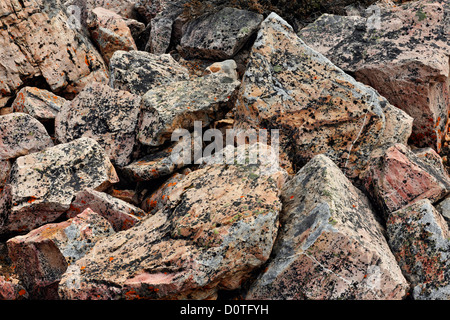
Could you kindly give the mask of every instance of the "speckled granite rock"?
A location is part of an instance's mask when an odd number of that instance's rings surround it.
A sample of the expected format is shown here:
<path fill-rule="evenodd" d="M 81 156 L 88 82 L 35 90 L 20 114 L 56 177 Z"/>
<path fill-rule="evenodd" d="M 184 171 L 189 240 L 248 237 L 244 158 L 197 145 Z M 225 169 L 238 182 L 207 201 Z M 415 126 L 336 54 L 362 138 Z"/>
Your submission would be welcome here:
<path fill-rule="evenodd" d="M 268 259 L 278 228 L 278 214 L 281 209 L 279 189 L 287 175 L 278 168 L 272 171 L 267 170 L 269 164 L 251 165 L 216 165 L 206 166 L 187 175 L 175 188 L 165 209 L 159 211 L 128 230 L 117 234 L 97 243 L 89 254 L 77 261 L 73 267 L 65 273 L 59 287 L 59 294 L 64 299 L 115 299 L 119 298 L 188 299 L 215 298 L 218 289 L 236 289 L 252 270 L 260 266 Z M 77 286 L 72 286 L 73 280 L 77 282 Z"/>
<path fill-rule="evenodd" d="M 228 59 L 232 58 L 245 44 L 249 39 L 257 30 L 264 17 L 258 13 L 228 7 L 214 14 L 206 15 L 189 22 L 183 28 L 183 34 L 180 44 L 182 53 L 185 57 L 209 59 L 213 60 Z"/>
<path fill-rule="evenodd" d="M 246 299 L 313 299 L 324 300 L 333 299 L 380 300 L 401 299 L 406 296 L 408 285 L 384 237 L 384 232 L 373 211 L 368 200 L 359 190 L 355 188 L 338 167 L 330 159 L 323 155 L 318 155 L 299 171 L 295 177 L 286 183 L 282 191 L 283 211 L 280 215 L 280 230 L 270 260 L 265 269 L 251 286 Z"/>
<path fill-rule="evenodd" d="M 137 223 L 140 219 L 146 215 L 146 214 L 143 210 L 103 192 L 96 191 L 92 189 L 88 188 L 86 190 L 80 191 L 72 202 L 69 209 L 66 213 L 67 217 L 71 218 L 75 217 L 81 213 L 86 209 L 89 208 L 109 221 L 115 231 L 127 230 Z"/>
<path fill-rule="evenodd" d="M 11 106 L 14 112 L 20 112 L 28 114 L 40 121 L 43 122 L 54 120 L 59 111 L 67 100 L 52 93 L 46 90 L 33 87 L 25 87 L 19 91 L 16 98 Z"/>
<path fill-rule="evenodd" d="M 92 10 L 87 22 L 91 36 L 91 37 L 98 47 L 106 64 L 109 65 L 111 58 L 115 51 L 122 50 L 124 51 L 137 50 L 136 44 L 126 21 L 118 14 L 106 9 L 100 7 Z"/>
<path fill-rule="evenodd" d="M 39 152 L 17 158 L 11 170 L 9 183 L 5 187 L 0 197 L 0 234 L 29 231 L 46 223 L 52 222 L 69 208 L 73 198 L 78 192 L 86 188 L 92 188 L 100 191 L 104 190 L 112 184 L 118 182 L 118 178 L 114 168 L 100 145 L 90 138 L 81 138 L 69 143 L 58 145 Z"/>
<path fill-rule="evenodd" d="M 110 68 L 110 83 L 111 87 L 122 90 L 125 90 L 138 95 L 144 95 L 147 91 L 157 87 L 166 85 L 171 82 L 176 81 L 189 80 L 189 75 L 187 69 L 183 67 L 168 54 L 157 55 L 142 51 L 116 51 L 111 59 Z"/>
<path fill-rule="evenodd" d="M 6 184 L 9 177 L 9 174 L 12 166 L 11 161 L 7 160 L 0 160 L 0 187 L 2 187 Z"/>
<path fill-rule="evenodd" d="M 94 81 L 107 82 L 108 78 L 103 60 L 87 37 L 68 22 L 70 17 L 59 0 L 45 1 L 41 0 L 29 1 L 10 0 L 0 2 L 0 59 L 4 67 L 0 71 L 0 98 L 12 95 L 29 80 L 42 77 L 53 92 L 78 93 L 86 83 Z"/>
<path fill-rule="evenodd" d="M 108 221 L 91 210 L 87 209 L 76 217 L 63 222 L 52 224 L 48 224 L 34 230 L 23 236 L 18 236 L 8 240 L 7 244 L 10 257 L 15 266 L 15 270 L 32 296 L 36 298 L 54 299 L 58 298 L 57 289 L 58 283 L 62 275 L 66 270 L 68 266 L 85 255 L 94 245 L 97 241 L 115 233 Z"/>
<path fill-rule="evenodd" d="M 116 13 L 120 15 L 125 18 L 133 19 L 136 18 L 136 13 L 134 9 L 134 6 L 137 1 L 135 0 L 81 0 L 81 2 L 85 2 L 87 9 L 94 9 L 100 7 L 107 9 Z M 78 1 L 80 0 L 76 0 L 74 2 Z"/>
<path fill-rule="evenodd" d="M 5 300 L 20 300 L 27 299 L 30 297 L 28 292 L 26 290 L 21 284 L 19 280 L 15 278 L 0 276 L 0 301 Z"/>
<path fill-rule="evenodd" d="M 235 80 L 238 80 L 237 65 L 235 61 L 231 59 L 220 62 L 218 62 L 214 63 L 204 70 L 208 73 L 223 73 L 227 75 L 231 78 Z"/>
<path fill-rule="evenodd" d="M 450 233 L 447 225 L 441 215 L 438 213 L 429 200 L 425 199 L 416 202 L 395 212 L 391 213 L 387 222 L 387 233 L 391 249 L 395 256 L 403 272 L 413 287 L 413 298 L 417 300 L 450 300 L 449 270 L 450 254 Z"/>
<path fill-rule="evenodd" d="M 5 160 L 14 158 L 45 149 L 54 145 L 44 126 L 37 120 L 28 114 L 22 113 L 12 113 L 6 115 L 0 116 L 0 160 Z"/>
<path fill-rule="evenodd" d="M 448 128 L 449 118 L 450 93 L 449 86 L 450 10 L 447 0 L 433 0 L 431 1 L 414 1 L 397 7 L 380 7 L 378 11 L 379 22 L 376 15 L 369 17 L 345 17 L 330 15 L 324 15 L 299 33 L 300 37 L 309 45 L 326 56 L 339 67 L 354 74 L 355 78 L 373 87 L 384 96 L 394 105 L 404 110 L 415 119 L 411 141 L 419 147 L 430 146 L 439 152 L 443 144 L 442 140 Z"/>
<path fill-rule="evenodd" d="M 153 89 L 147 92 L 142 99 L 142 109 L 138 134 L 138 139 L 142 144 L 152 146 L 158 146 L 170 139 L 174 130 L 180 128 L 190 129 L 194 128 L 194 121 L 201 121 L 203 126 L 209 125 L 212 121 L 224 116 L 233 106 L 240 82 L 234 80 L 223 74 L 217 73 L 187 81 L 172 82 L 165 86 Z"/>
<path fill-rule="evenodd" d="M 58 115 L 55 122 L 55 131 L 57 139 L 63 143 L 68 142 L 81 137 L 88 137 L 94 139 L 103 147 L 113 163 L 119 166 L 126 166 L 131 160 L 131 156 L 135 144 L 141 98 L 125 91 L 113 89 L 106 85 L 98 83 L 94 83 L 89 85 L 73 100 L 69 103 L 65 104 Z"/>
<path fill-rule="evenodd" d="M 378 146 L 390 141 L 406 141 L 411 133 L 412 119 L 403 112 L 391 105 L 373 89 L 358 82 L 338 68 L 322 55 L 306 45 L 286 22 L 273 12 L 262 24 L 251 53 L 236 104 L 236 126 L 240 128 L 255 127 L 271 129 L 280 129 L 280 148 L 298 168 L 317 154 L 325 154 L 338 164 L 350 178 L 357 177 L 365 167 L 371 151 Z"/>
<path fill-rule="evenodd" d="M 435 161 L 431 162 L 424 155 L 418 156 L 407 147 L 401 144 L 393 144 L 377 150 L 372 153 L 367 170 L 363 175 L 363 179 L 365 188 L 377 203 L 379 207 L 387 218 L 389 213 L 397 210 L 413 202 L 423 199 L 428 199 L 433 202 L 443 199 L 450 191 L 450 179 L 440 161 L 440 166 L 435 164 Z M 432 149 L 428 152 L 430 157 L 441 158 Z"/>

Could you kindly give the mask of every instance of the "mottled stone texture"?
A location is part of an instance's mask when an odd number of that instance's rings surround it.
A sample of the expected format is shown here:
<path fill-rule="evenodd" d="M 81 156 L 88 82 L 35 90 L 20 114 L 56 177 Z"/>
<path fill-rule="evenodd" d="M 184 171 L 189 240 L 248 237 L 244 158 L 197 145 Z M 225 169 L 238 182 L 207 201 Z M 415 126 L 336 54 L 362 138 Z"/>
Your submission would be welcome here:
<path fill-rule="evenodd" d="M 384 96 L 394 105 L 405 111 L 415 119 L 411 141 L 419 147 L 430 146 L 439 152 L 443 143 L 443 138 L 447 130 L 449 121 L 450 89 L 449 71 L 450 29 L 450 8 L 447 0 L 433 0 L 431 1 L 413 1 L 401 6 L 394 7 L 390 6 L 382 7 L 372 13 L 371 17 L 344 17 L 332 15 L 324 15 L 299 33 L 300 37 L 309 45 L 326 56 L 338 66 L 347 71 L 352 72 L 357 79 L 373 87 Z"/>
<path fill-rule="evenodd" d="M 187 299 L 215 298 L 218 289 L 235 289 L 240 287 L 242 281 L 248 278 L 251 271 L 260 266 L 268 259 L 275 239 L 278 227 L 278 213 L 282 209 L 278 191 L 285 178 L 285 173 L 278 168 L 272 171 L 268 170 L 272 163 L 250 165 L 210 165 L 193 172 L 180 181 L 170 195 L 166 207 L 128 230 L 121 232 L 97 243 L 89 254 L 80 260 L 64 275 L 59 287 L 59 295 L 65 299 L 115 299 L 120 298 Z"/>
<path fill-rule="evenodd" d="M 144 95 L 147 91 L 157 87 L 166 85 L 174 81 L 189 80 L 189 75 L 187 69 L 183 67 L 168 54 L 157 55 L 142 51 L 116 51 L 111 59 L 110 68 L 110 85 L 114 88 L 127 91 L 139 95 Z"/>
<path fill-rule="evenodd" d="M 214 14 L 206 15 L 187 23 L 183 28 L 183 34 L 180 44 L 182 53 L 185 57 L 194 58 L 199 58 L 215 60 L 226 59 L 232 58 L 246 43 L 253 34 L 257 31 L 259 26 L 263 19 L 262 15 L 253 12 L 231 8 L 225 8 Z"/>
<path fill-rule="evenodd" d="M 403 272 L 413 287 L 413 297 L 417 300 L 450 300 L 449 268 L 450 256 L 450 233 L 447 225 L 442 216 L 438 213 L 429 200 L 423 199 L 390 214 L 389 220 L 387 222 L 387 233 L 390 246 Z"/>
<path fill-rule="evenodd" d="M 365 167 L 369 156 L 372 150 L 388 141 L 404 141 L 410 136 L 412 119 L 403 112 L 391 105 L 373 89 L 358 82 L 338 68 L 322 55 L 309 47 L 296 35 L 291 27 L 273 12 L 262 24 L 251 53 L 236 104 L 236 113 L 237 127 L 257 127 L 271 129 L 280 129 L 280 138 L 281 150 L 286 153 L 294 164 L 300 167 L 317 154 L 325 154 L 338 164 L 349 177 L 357 177 Z"/>
<path fill-rule="evenodd" d="M 53 92 L 78 93 L 86 83 L 93 81 L 106 82 L 108 78 L 103 60 L 89 40 L 84 34 L 71 27 L 67 13 L 59 0 L 44 1 L 40 0 L 9 0 L 0 2 L 0 58 L 3 66 L 0 70 L 0 97 L 11 96 L 29 80 L 42 77 Z"/>
<path fill-rule="evenodd" d="M 381 300 L 400 299 L 405 297 L 408 286 L 383 235 L 384 231 L 371 208 L 369 201 L 359 190 L 355 188 L 342 172 L 330 159 L 323 155 L 318 155 L 299 171 L 295 177 L 285 184 L 282 192 L 283 210 L 280 216 L 280 230 L 269 262 L 264 270 L 250 288 L 246 299 L 345 299 L 368 300 L 377 299 Z"/>
<path fill-rule="evenodd" d="M 141 98 L 125 91 L 113 89 L 106 85 L 98 83 L 94 83 L 89 85 L 73 100 L 69 103 L 65 104 L 56 118 L 55 126 L 56 136 L 59 141 L 64 142 L 68 142 L 83 137 L 88 137 L 94 139 L 104 148 L 106 153 L 114 164 L 121 166 L 127 165 L 131 161 L 131 157 L 136 140 L 136 134 L 140 109 Z"/>
<path fill-rule="evenodd" d="M 85 188 L 92 188 L 100 191 L 104 190 L 114 183 L 118 182 L 118 178 L 114 168 L 100 145 L 90 138 L 81 138 L 69 143 L 58 145 L 39 152 L 17 158 L 11 170 L 9 181 L 0 197 L 0 234 L 18 232 L 29 231 L 46 223 L 52 222 L 68 209 L 74 196 Z"/>
<path fill-rule="evenodd" d="M 87 209 L 76 217 L 60 223 L 48 224 L 34 230 L 23 236 L 17 236 L 7 241 L 9 255 L 15 266 L 15 270 L 25 285 L 27 289 L 34 298 L 58 299 L 57 287 L 62 274 L 66 271 L 67 266 L 84 256 L 94 245 L 98 240 L 104 238 L 113 234 L 114 232 L 107 220 L 89 209 Z"/>
<path fill-rule="evenodd" d="M 376 202 L 386 218 L 390 213 L 397 210 L 413 202 L 423 199 L 428 199 L 434 203 L 444 198 L 450 191 L 450 180 L 443 166 L 439 156 L 432 149 L 428 150 L 428 157 L 424 154 L 412 152 L 409 148 L 401 144 L 395 144 L 386 146 L 373 152 L 370 159 L 367 171 L 363 175 L 363 179 L 365 188 Z"/>

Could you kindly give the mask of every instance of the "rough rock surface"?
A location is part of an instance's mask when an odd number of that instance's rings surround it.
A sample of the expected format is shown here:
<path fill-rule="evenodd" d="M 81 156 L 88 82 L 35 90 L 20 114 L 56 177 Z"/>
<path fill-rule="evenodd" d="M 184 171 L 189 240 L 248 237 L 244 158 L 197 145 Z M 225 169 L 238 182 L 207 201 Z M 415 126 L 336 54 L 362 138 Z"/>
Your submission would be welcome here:
<path fill-rule="evenodd" d="M 135 0 L 81 0 L 82 2 L 85 1 L 87 9 L 94 9 L 100 7 L 110 10 L 120 15 L 125 18 L 132 19 L 136 18 L 136 14 L 134 8 L 134 6 L 137 1 Z"/>
<path fill-rule="evenodd" d="M 52 92 L 34 87 L 25 87 L 19 91 L 16 98 L 11 106 L 14 112 L 20 112 L 28 114 L 42 122 L 46 122 L 54 119 L 64 104 L 67 100 L 52 93 Z"/>
<path fill-rule="evenodd" d="M 86 83 L 93 81 L 106 82 L 108 78 L 103 60 L 87 37 L 76 29 L 76 25 L 69 22 L 69 16 L 59 0 L 46 1 L 42 0 L 29 1 L 10 0 L 0 3 L 0 59 L 2 63 L 0 70 L 0 97 L 11 96 L 30 79 L 43 78 L 53 92 L 78 93 Z"/>
<path fill-rule="evenodd" d="M 235 60 L 230 59 L 220 62 L 218 62 L 214 63 L 204 70 L 208 73 L 223 73 L 227 75 L 231 78 L 235 80 L 239 79 L 237 71 L 237 65 L 235 61 Z"/>
<path fill-rule="evenodd" d="M 44 126 L 37 120 L 28 114 L 24 113 L 12 113 L 6 115 L 0 116 L 0 160 L 5 160 L 14 158 L 45 149 L 54 145 Z"/>
<path fill-rule="evenodd" d="M 92 188 L 99 191 L 104 190 L 112 184 L 119 181 L 115 170 L 102 148 L 93 140 L 89 138 L 81 138 L 69 143 L 58 145 L 39 152 L 17 158 L 11 170 L 9 181 L 0 197 L 0 234 L 7 233 L 29 231 L 46 223 L 52 222 L 68 209 L 74 196 L 80 191 L 86 188 Z"/>
<path fill-rule="evenodd" d="M 86 210 L 74 218 L 63 222 L 52 224 L 48 224 L 33 230 L 29 233 L 23 236 L 17 236 L 7 241 L 9 255 L 15 266 L 15 270 L 24 282 L 27 289 L 35 298 L 38 297 L 49 299 L 54 299 L 58 298 L 57 289 L 58 283 L 62 275 L 66 270 L 68 266 L 85 255 L 94 245 L 100 239 L 112 235 L 114 232 L 107 220 L 89 209 Z"/>
<path fill-rule="evenodd" d="M 114 164 L 121 166 L 127 165 L 131 161 L 131 157 L 136 139 L 136 134 L 140 109 L 141 98 L 125 91 L 113 89 L 106 85 L 98 83 L 94 83 L 89 85 L 73 100 L 62 108 L 56 119 L 55 126 L 56 136 L 58 140 L 64 143 L 83 137 L 88 137 L 94 139 L 104 148 L 106 153 Z"/>
<path fill-rule="evenodd" d="M 127 230 L 137 223 L 140 219 L 146 215 L 146 214 L 143 210 L 103 192 L 96 191 L 88 188 L 78 193 L 72 202 L 69 209 L 65 214 L 70 218 L 75 217 L 88 208 L 107 219 L 113 227 L 115 231 Z"/>
<path fill-rule="evenodd" d="M 112 55 L 119 50 L 128 51 L 137 49 L 135 42 L 127 23 L 120 15 L 109 10 L 100 7 L 92 10 L 91 15 L 87 23 L 92 38 L 100 50 L 106 64 L 109 65 Z"/>
<path fill-rule="evenodd" d="M 397 210 L 413 202 L 423 199 L 428 199 L 433 202 L 443 199 L 450 191 L 450 180 L 440 161 L 440 167 L 425 157 L 419 156 L 400 143 L 384 147 L 373 152 L 370 159 L 367 171 L 363 174 L 363 178 L 365 188 L 376 202 L 386 217 L 389 213 Z M 428 152 L 430 157 L 440 158 L 431 148 Z"/>
<path fill-rule="evenodd" d="M 231 8 L 225 8 L 217 13 L 204 16 L 189 22 L 183 28 L 183 34 L 180 44 L 182 53 L 185 57 L 209 59 L 213 60 L 228 59 L 232 58 L 245 44 L 253 34 L 257 31 L 259 26 L 264 19 L 262 15 L 253 12 Z"/>
<path fill-rule="evenodd" d="M 388 141 L 405 141 L 411 133 L 412 119 L 403 112 L 391 105 L 373 89 L 358 82 L 338 68 L 322 55 L 309 47 L 295 34 L 291 26 L 273 12 L 262 24 L 251 53 L 236 105 L 236 118 L 238 127 L 257 127 L 271 129 L 280 129 L 280 146 L 294 164 L 300 167 L 317 154 L 325 154 L 338 164 L 349 177 L 357 177 L 364 168 L 372 150 Z"/>
<path fill-rule="evenodd" d="M 450 254 L 450 233 L 447 225 L 441 215 L 438 213 L 429 200 L 423 199 L 390 214 L 389 220 L 387 222 L 387 234 L 391 248 L 403 272 L 413 287 L 413 297 L 417 300 L 450 300 L 449 270 Z"/>
<path fill-rule="evenodd" d="M 11 161 L 7 160 L 0 160 L 0 188 L 4 186 L 7 182 L 11 168 Z"/>
<path fill-rule="evenodd" d="M 260 266 L 268 259 L 278 228 L 278 214 L 281 209 L 281 203 L 279 197 L 279 187 L 285 178 L 285 173 L 278 168 L 271 171 L 266 168 L 272 164 L 249 165 L 216 165 L 206 166 L 187 175 L 170 195 L 170 201 L 164 209 L 147 218 L 129 230 L 121 232 L 97 243 L 89 254 L 80 260 L 63 276 L 59 288 L 60 296 L 65 299 L 114 299 L 118 298 L 135 299 L 140 297 L 157 299 L 214 298 L 218 289 L 236 289 L 248 276 L 251 271 Z"/>
<path fill-rule="evenodd" d="M 163 86 L 175 81 L 189 80 L 189 75 L 187 70 L 183 67 L 168 54 L 157 55 L 142 51 L 116 51 L 111 59 L 110 68 L 110 83 L 111 87 L 122 90 L 125 90 L 138 95 L 143 95 L 149 90 L 153 89 L 159 86 Z"/>
<path fill-rule="evenodd" d="M 448 115 L 450 102 L 449 77 L 450 23 L 450 9 L 446 0 L 433 0 L 431 1 L 416 1 L 400 6 L 378 8 L 376 14 L 367 17 L 324 15 L 309 26 L 301 30 L 299 34 L 306 43 L 326 56 L 341 68 L 352 73 L 357 79 L 373 87 L 384 96 L 394 105 L 405 111 L 414 118 L 414 126 L 411 141 L 419 147 L 430 146 L 439 152 L 442 146 L 442 140 L 448 128 L 449 119 Z"/>
<path fill-rule="evenodd" d="M 149 91 L 142 97 L 142 109 L 138 134 L 138 139 L 142 144 L 152 146 L 158 146 L 170 139 L 172 134 L 175 129 L 193 129 L 195 121 L 201 121 L 204 127 L 223 116 L 232 108 L 240 82 L 236 81 L 224 74 L 217 73 L 194 79 L 187 81 L 172 82 L 164 87 L 159 87 Z"/>
<path fill-rule="evenodd" d="M 374 213 L 367 198 L 351 184 L 342 172 L 330 159 L 323 155 L 318 155 L 299 171 L 293 179 L 286 183 L 282 191 L 283 211 L 280 215 L 280 231 L 269 262 L 266 268 L 250 288 L 247 299 L 371 299 L 400 299 L 406 296 L 408 286 L 383 235 L 383 230 Z"/>

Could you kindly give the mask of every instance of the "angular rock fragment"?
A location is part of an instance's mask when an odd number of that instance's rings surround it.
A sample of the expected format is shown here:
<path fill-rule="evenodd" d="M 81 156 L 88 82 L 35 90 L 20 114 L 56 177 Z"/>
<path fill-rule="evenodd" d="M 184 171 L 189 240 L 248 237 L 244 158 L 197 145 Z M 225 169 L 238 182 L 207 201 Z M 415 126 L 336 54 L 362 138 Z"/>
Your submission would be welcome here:
<path fill-rule="evenodd" d="M 73 100 L 69 103 L 64 105 L 57 117 L 55 123 L 57 139 L 62 142 L 68 142 L 81 137 L 88 137 L 94 139 L 104 148 L 106 153 L 114 163 L 119 166 L 127 165 L 131 160 L 131 156 L 135 144 L 141 98 L 125 91 L 113 89 L 106 85 L 98 83 L 94 83 L 89 85 Z"/>
<path fill-rule="evenodd" d="M 137 49 L 135 42 L 127 23 L 120 15 L 109 10 L 100 7 L 93 9 L 90 13 L 91 15 L 87 23 L 88 23 L 89 30 L 92 38 L 99 48 L 106 64 L 109 65 L 110 60 L 115 51 L 121 50 L 128 51 Z"/>
<path fill-rule="evenodd" d="M 63 276 L 59 288 L 59 294 L 64 299 L 87 299 L 93 297 L 100 299 L 114 299 L 118 298 L 133 299 L 139 298 L 164 299 L 192 299 L 215 298 L 218 289 L 232 290 L 240 287 L 251 271 L 260 266 L 268 259 L 278 229 L 278 214 L 281 209 L 281 203 L 279 199 L 279 188 L 286 177 L 284 172 L 277 168 L 273 171 L 266 170 L 271 163 L 262 162 L 254 165 L 226 165 L 222 164 L 206 166 L 187 175 L 170 195 L 170 200 L 166 208 L 143 220 L 132 228 L 114 235 L 96 244 L 90 253 L 80 260 Z M 71 286 L 71 279 L 76 279 L 78 286 Z"/>
<path fill-rule="evenodd" d="M 299 171 L 295 177 L 284 185 L 282 196 L 284 207 L 280 219 L 281 228 L 272 253 L 272 257 L 264 271 L 251 286 L 246 299 L 317 299 L 321 300 L 336 299 L 379 300 L 401 299 L 405 297 L 408 285 L 384 237 L 384 232 L 373 211 L 367 198 L 356 188 L 351 183 L 334 163 L 324 155 L 318 155 Z"/>
<path fill-rule="evenodd" d="M 85 1 L 87 9 L 93 10 L 98 7 L 101 7 L 114 12 L 122 16 L 123 18 L 132 19 L 136 18 L 136 14 L 134 8 L 134 6 L 137 1 L 135 0 L 125 0 L 127 1 L 121 0 L 74 0 L 75 2 L 80 1 Z"/>
<path fill-rule="evenodd" d="M 111 59 L 110 68 L 110 83 L 113 88 L 128 91 L 134 94 L 141 95 L 152 89 L 169 84 L 170 82 L 177 81 L 188 80 L 189 76 L 188 71 L 183 67 L 168 54 L 157 55 L 142 51 L 116 51 Z"/>
<path fill-rule="evenodd" d="M 22 113 L 12 113 L 6 115 L 0 116 L 0 160 L 5 160 L 14 158 L 45 149 L 53 146 L 53 143 L 43 124 L 28 114 Z"/>
<path fill-rule="evenodd" d="M 449 122 L 450 88 L 449 72 L 450 28 L 450 9 L 446 0 L 433 0 L 431 1 L 416 1 L 400 6 L 388 6 L 375 8 L 376 11 L 366 17 L 348 17 L 325 14 L 299 33 L 300 37 L 310 46 L 323 54 L 339 67 L 353 74 L 357 80 L 371 86 L 388 99 L 395 106 L 405 111 L 414 118 L 414 124 L 411 142 L 420 147 L 431 147 L 440 152 Z"/>
<path fill-rule="evenodd" d="M 413 298 L 417 300 L 450 300 L 449 270 L 450 254 L 450 234 L 448 226 L 442 217 L 427 199 L 423 199 L 390 214 L 387 224 L 387 234 L 391 248 L 406 278 L 410 281 L 413 288 Z"/>
<path fill-rule="evenodd" d="M 78 215 L 88 208 L 107 219 L 111 224 L 115 231 L 119 231 L 128 229 L 138 222 L 143 217 L 147 214 L 144 211 L 126 202 L 116 198 L 108 194 L 90 189 L 85 189 L 77 194 L 75 198 L 72 202 L 69 209 L 66 213 L 67 217 L 72 218 Z"/>
<path fill-rule="evenodd" d="M 15 266 L 15 270 L 24 283 L 29 292 L 36 298 L 53 299 L 58 299 L 57 287 L 62 274 L 66 271 L 67 267 L 85 255 L 94 245 L 99 240 L 115 233 L 107 220 L 88 208 L 76 217 L 60 223 L 48 224 L 34 230 L 23 236 L 17 236 L 7 241 L 9 255 Z"/>
<path fill-rule="evenodd" d="M 142 110 L 138 135 L 138 139 L 142 144 L 152 146 L 158 146 L 169 140 L 173 132 L 177 129 L 194 129 L 194 121 L 201 121 L 203 127 L 207 126 L 213 121 L 222 117 L 231 109 L 235 99 L 240 82 L 232 79 L 226 75 L 217 73 L 187 81 L 172 82 L 164 87 L 156 88 L 147 92 L 142 99 Z"/>
<path fill-rule="evenodd" d="M 29 298 L 29 294 L 23 286 L 21 285 L 19 280 L 15 278 L 0 276 L 0 301 L 5 300 L 18 300 L 27 299 Z"/>
<path fill-rule="evenodd" d="M 47 122 L 54 119 L 64 104 L 67 100 L 52 93 L 46 90 L 33 87 L 25 87 L 18 92 L 17 96 L 12 105 L 13 112 L 20 112 L 28 114 L 42 122 Z"/>
<path fill-rule="evenodd" d="M 80 191 L 86 188 L 92 188 L 99 191 L 104 190 L 114 183 L 118 182 L 118 178 L 114 168 L 100 145 L 90 138 L 80 138 L 69 143 L 57 145 L 40 152 L 17 158 L 10 173 L 9 183 L 5 187 L 0 197 L 0 234 L 27 231 L 55 220 L 63 213 L 68 210 L 74 196 Z"/>
<path fill-rule="evenodd" d="M 307 46 L 294 32 L 292 27 L 273 12 L 262 24 L 250 56 L 248 65 L 236 103 L 236 126 L 242 128 L 255 127 L 271 129 L 280 129 L 280 148 L 297 167 L 301 167 L 317 154 L 326 154 L 351 178 L 357 177 L 365 167 L 369 156 L 372 150 L 388 141 L 405 141 L 411 132 L 412 119 L 401 111 L 397 110 L 373 89 L 358 82 L 338 68 L 322 55 Z"/>
<path fill-rule="evenodd" d="M 257 31 L 259 26 L 263 20 L 263 16 L 254 12 L 227 7 L 214 14 L 205 15 L 187 23 L 183 28 L 183 34 L 180 44 L 183 56 L 191 58 L 199 58 L 215 60 L 232 58 L 246 43 L 253 34 Z"/>
<path fill-rule="evenodd" d="M 450 191 L 450 180 L 440 160 L 440 166 L 435 164 L 437 160 L 433 161 L 423 156 L 417 155 L 402 144 L 394 144 L 375 150 L 372 154 L 369 162 L 367 171 L 363 174 L 362 178 L 365 188 L 376 202 L 386 217 L 389 213 L 397 210 L 413 202 L 423 199 L 428 199 L 433 202 L 435 202 L 445 197 Z M 428 152 L 429 157 L 441 159 L 431 148 Z"/>
<path fill-rule="evenodd" d="M 235 61 L 231 59 L 220 62 L 217 62 L 209 66 L 205 71 L 208 73 L 223 73 L 227 75 L 231 78 L 238 81 L 237 65 Z"/>

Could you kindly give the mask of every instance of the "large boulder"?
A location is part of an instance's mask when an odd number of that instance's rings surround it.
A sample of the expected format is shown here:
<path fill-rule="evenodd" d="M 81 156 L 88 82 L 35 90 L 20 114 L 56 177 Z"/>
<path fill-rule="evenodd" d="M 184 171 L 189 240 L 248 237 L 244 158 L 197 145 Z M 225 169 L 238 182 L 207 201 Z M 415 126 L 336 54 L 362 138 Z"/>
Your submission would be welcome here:
<path fill-rule="evenodd" d="M 389 141 L 406 143 L 411 132 L 412 118 L 393 106 L 373 89 L 357 81 L 334 65 L 322 55 L 306 45 L 286 22 L 273 12 L 262 24 L 252 50 L 236 104 L 236 126 L 242 128 L 255 127 L 271 129 L 280 129 L 280 148 L 296 166 L 300 167 L 318 154 L 325 154 L 338 164 L 350 178 L 357 177 L 365 167 L 369 156 L 373 149 Z"/>
<path fill-rule="evenodd" d="M 116 89 L 125 90 L 138 95 L 143 95 L 148 91 L 157 87 L 166 85 L 174 81 L 178 81 L 189 80 L 189 75 L 187 69 L 182 66 L 168 54 L 157 55 L 143 51 L 116 51 L 111 59 L 110 66 L 110 70 L 111 86 Z"/>
<path fill-rule="evenodd" d="M 300 31 L 299 35 L 307 44 L 327 57 L 339 67 L 353 74 L 357 80 L 371 86 L 388 99 L 395 106 L 405 111 L 414 118 L 414 124 L 411 142 L 420 147 L 430 146 L 439 152 L 443 144 L 443 139 L 448 128 L 449 118 L 450 92 L 449 88 L 450 10 L 447 0 L 434 0 L 430 1 L 416 1 L 396 7 L 388 6 L 371 8 L 371 16 L 338 16 L 325 14 L 313 23 Z"/>
<path fill-rule="evenodd" d="M 80 91 L 86 83 L 94 81 L 107 82 L 108 78 L 106 68 L 102 58 L 86 36 L 78 30 L 76 23 L 72 23 L 71 17 L 59 0 L 46 1 L 42 0 L 30 1 L 8 0 L 0 3 L 0 58 L 3 66 L 0 71 L 0 98 L 14 95 L 18 89 L 28 83 L 38 79 L 43 79 L 53 92 L 76 93 Z"/>
<path fill-rule="evenodd" d="M 282 191 L 283 211 L 280 217 L 280 231 L 270 259 L 265 269 L 251 286 L 246 299 L 326 299 L 387 300 L 404 298 L 409 287 L 392 253 L 384 236 L 384 231 L 371 207 L 369 200 L 348 180 L 342 172 L 330 159 L 323 155 L 318 155 L 299 171 L 293 179 L 286 183 Z"/>
<path fill-rule="evenodd" d="M 130 162 L 136 139 L 136 134 L 140 109 L 141 98 L 125 91 L 114 89 L 106 85 L 98 83 L 94 83 L 89 85 L 73 100 L 69 103 L 65 104 L 56 118 L 55 126 L 56 136 L 58 140 L 64 143 L 83 137 L 88 137 L 94 139 L 103 147 L 113 163 L 119 166 L 125 166 Z"/>
<path fill-rule="evenodd" d="M 34 298 L 58 299 L 57 288 L 61 276 L 66 270 L 68 266 L 85 255 L 95 244 L 99 240 L 115 233 L 108 221 L 91 210 L 87 209 L 76 217 L 60 223 L 48 224 L 36 229 L 25 235 L 12 238 L 7 241 L 9 255 L 15 267 L 15 270 L 25 285 L 27 289 Z"/>
<path fill-rule="evenodd" d="M 52 222 L 69 209 L 73 198 L 78 192 L 86 188 L 92 188 L 100 191 L 104 190 L 114 183 L 118 182 L 118 177 L 114 168 L 101 146 L 90 138 L 81 138 L 69 143 L 58 145 L 45 150 L 17 158 L 12 167 L 8 183 L 0 196 L 0 234 L 29 231 L 46 223 Z"/>
<path fill-rule="evenodd" d="M 273 158 L 269 158 L 270 153 L 265 153 L 256 164 L 233 165 L 219 164 L 205 166 L 187 175 L 170 195 L 170 199 L 165 208 L 148 217 L 130 229 L 116 234 L 96 244 L 90 254 L 79 260 L 63 276 L 59 288 L 61 299 L 121 299 L 151 298 L 156 299 L 190 299 L 215 298 L 219 289 L 233 290 L 239 288 L 242 282 L 249 277 L 251 272 L 262 265 L 269 257 L 278 230 L 278 215 L 281 209 L 279 189 L 285 178 L 285 173 L 278 167 L 272 168 Z"/>

